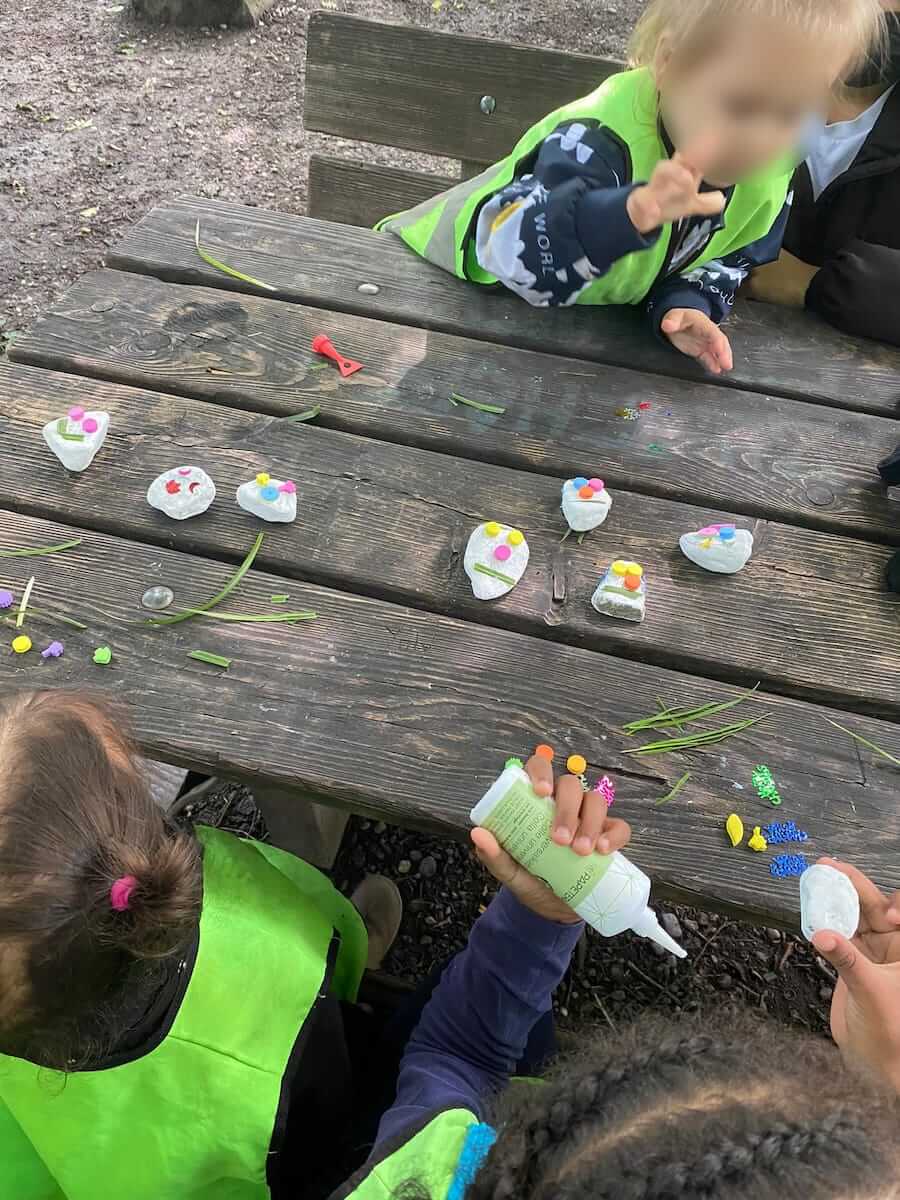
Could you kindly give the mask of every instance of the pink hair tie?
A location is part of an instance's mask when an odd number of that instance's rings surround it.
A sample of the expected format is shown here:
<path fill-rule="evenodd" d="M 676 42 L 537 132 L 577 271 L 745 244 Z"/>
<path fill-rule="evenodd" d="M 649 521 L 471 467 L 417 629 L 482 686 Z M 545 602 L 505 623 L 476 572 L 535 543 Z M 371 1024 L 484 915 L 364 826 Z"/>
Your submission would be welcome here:
<path fill-rule="evenodd" d="M 110 901 L 112 909 L 117 912 L 123 912 L 129 909 L 131 897 L 138 884 L 137 878 L 129 874 L 117 880 L 112 885 L 110 891 Z"/>

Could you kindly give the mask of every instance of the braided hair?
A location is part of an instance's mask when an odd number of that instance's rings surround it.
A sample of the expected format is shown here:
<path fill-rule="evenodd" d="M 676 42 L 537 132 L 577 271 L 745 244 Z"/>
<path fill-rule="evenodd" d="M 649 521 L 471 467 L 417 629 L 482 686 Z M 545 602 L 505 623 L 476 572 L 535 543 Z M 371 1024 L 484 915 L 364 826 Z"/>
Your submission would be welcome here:
<path fill-rule="evenodd" d="M 894 1148 L 900 1106 L 895 1099 L 843 1071 L 837 1052 L 825 1042 L 757 1022 L 738 1027 L 733 1019 L 721 1030 L 644 1022 L 612 1044 L 599 1041 L 575 1059 L 561 1064 L 543 1088 L 511 1089 L 495 1117 L 500 1136 L 464 1197 L 468 1200 L 789 1200 L 806 1197 L 860 1200 L 898 1194 L 884 1189 L 900 1180 Z"/>

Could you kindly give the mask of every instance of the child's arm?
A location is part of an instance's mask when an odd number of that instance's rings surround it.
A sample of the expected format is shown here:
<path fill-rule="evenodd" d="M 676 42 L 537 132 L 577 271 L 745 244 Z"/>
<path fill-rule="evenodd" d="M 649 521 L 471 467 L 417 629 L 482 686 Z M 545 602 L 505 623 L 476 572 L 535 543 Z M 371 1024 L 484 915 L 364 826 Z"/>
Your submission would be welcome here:
<path fill-rule="evenodd" d="M 375 1148 L 439 1111 L 459 1107 L 481 1116 L 483 1100 L 503 1087 L 523 1056 L 531 1032 L 539 1018 L 551 1008 L 552 994 L 564 975 L 584 925 L 572 910 L 500 849 L 492 835 L 483 829 L 472 833 L 479 857 L 504 887 L 474 926 L 467 947 L 448 966 L 408 1045 L 401 1066 L 396 1101 L 381 1121 Z M 558 818 L 579 829 L 579 813 L 572 808 L 576 792 L 581 804 L 581 828 L 595 820 L 590 808 L 593 797 L 586 797 L 577 778 L 568 775 L 559 781 L 556 796 Z M 631 834 L 626 823 L 608 818 L 596 823 L 591 836 L 605 854 L 623 848 Z M 536 789 L 544 795 L 553 791 L 552 769 L 546 759 L 532 758 L 527 767 Z"/>
<path fill-rule="evenodd" d="M 670 277 L 657 284 L 648 295 L 646 307 L 655 331 L 683 353 L 699 359 L 706 368 L 716 374 L 732 368 L 731 350 L 727 338 L 717 327 L 730 315 L 738 290 L 753 270 L 778 258 L 790 211 L 789 201 L 769 232 L 763 238 L 719 260 L 714 260 L 687 273 Z"/>
<path fill-rule="evenodd" d="M 725 200 L 720 192 L 698 193 L 703 176 L 679 156 L 659 164 L 650 183 L 627 183 L 626 153 L 610 133 L 595 123 L 565 122 L 543 142 L 532 170 L 512 182 L 484 204 L 476 228 L 476 254 L 481 267 L 531 304 L 540 307 L 572 305 L 587 286 L 607 273 L 622 256 L 651 247 L 657 240 L 662 222 L 698 213 L 713 214 L 721 211 Z"/>

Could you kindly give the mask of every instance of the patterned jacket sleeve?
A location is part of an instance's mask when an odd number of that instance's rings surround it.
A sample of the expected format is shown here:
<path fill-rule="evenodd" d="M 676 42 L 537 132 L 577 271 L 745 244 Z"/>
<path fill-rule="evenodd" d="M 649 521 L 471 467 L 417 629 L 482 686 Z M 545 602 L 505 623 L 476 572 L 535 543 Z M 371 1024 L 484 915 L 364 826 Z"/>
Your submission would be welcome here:
<path fill-rule="evenodd" d="M 791 196 L 773 226 L 763 238 L 719 260 L 713 260 L 687 273 L 674 275 L 656 284 L 648 296 L 645 307 L 654 329 L 659 334 L 661 323 L 666 314 L 674 308 L 691 308 L 701 310 L 717 324 L 721 324 L 730 314 L 738 291 L 751 272 L 756 268 L 778 259 L 790 211 Z"/>
<path fill-rule="evenodd" d="M 626 154 L 615 138 L 596 122 L 565 122 L 544 140 L 530 169 L 493 196 L 481 209 L 476 232 L 476 254 L 481 267 L 531 304 L 540 307 L 571 305 L 592 281 L 604 275 L 622 256 L 654 245 L 659 232 L 643 236 L 634 228 L 626 209 L 627 196 L 640 181 L 628 181 Z"/>

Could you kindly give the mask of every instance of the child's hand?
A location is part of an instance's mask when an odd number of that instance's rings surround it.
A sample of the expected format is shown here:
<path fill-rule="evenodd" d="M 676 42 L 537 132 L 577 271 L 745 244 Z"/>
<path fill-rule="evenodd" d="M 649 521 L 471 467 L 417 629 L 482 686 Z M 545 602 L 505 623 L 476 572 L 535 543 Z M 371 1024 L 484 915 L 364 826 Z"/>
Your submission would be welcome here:
<path fill-rule="evenodd" d="M 629 194 L 626 204 L 628 215 L 639 233 L 646 234 L 666 223 L 697 215 L 713 216 L 723 212 L 726 201 L 722 191 L 700 192 L 705 166 L 710 160 L 714 147 L 711 141 L 693 147 L 685 153 L 676 152 L 671 159 L 658 163 L 648 184 L 636 188 Z"/>
<path fill-rule="evenodd" d="M 602 853 L 611 853 L 624 847 L 630 839 L 631 829 L 623 820 L 608 817 L 606 801 L 597 793 L 585 793 L 576 776 L 566 775 L 556 787 L 556 824 L 553 836 L 558 845 L 574 844 L 578 853 L 587 854 L 596 847 Z M 581 919 L 566 903 L 556 897 L 546 885 L 519 865 L 500 846 L 488 830 L 477 828 L 471 835 L 479 859 L 501 884 L 509 889 L 521 903 L 546 920 L 573 924 Z M 534 756 L 526 766 L 536 792 L 546 796 L 552 795 L 554 788 L 552 766 L 546 759 Z"/>
<path fill-rule="evenodd" d="M 685 308 L 673 308 L 664 317 L 661 324 L 661 330 L 675 347 L 684 354 L 697 359 L 710 373 L 718 375 L 733 368 L 733 358 L 729 340 L 717 325 L 704 313 L 697 309 Z"/>
<path fill-rule="evenodd" d="M 867 1068 L 900 1092 L 900 892 L 889 899 L 864 875 L 853 866 L 825 858 L 826 863 L 841 871 L 851 880 L 860 897 L 861 921 L 856 935 L 851 942 L 835 932 L 823 931 L 814 936 L 814 946 L 840 974 L 831 1007 L 831 1026 L 833 1036 L 848 1063 Z"/>

